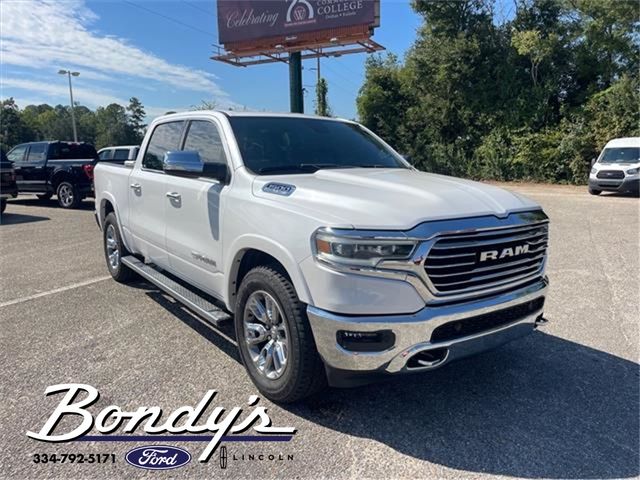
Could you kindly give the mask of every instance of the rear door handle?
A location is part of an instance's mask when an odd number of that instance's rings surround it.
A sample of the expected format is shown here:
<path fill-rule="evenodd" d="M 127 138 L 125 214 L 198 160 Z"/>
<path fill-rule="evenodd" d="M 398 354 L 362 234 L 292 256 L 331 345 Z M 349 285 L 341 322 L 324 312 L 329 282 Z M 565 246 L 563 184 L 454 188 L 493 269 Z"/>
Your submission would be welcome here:
<path fill-rule="evenodd" d="M 135 190 L 140 190 L 141 188 L 141 184 L 137 183 L 132 183 L 131 185 L 130 183 L 130 188 L 134 189 Z"/>
<path fill-rule="evenodd" d="M 167 192 L 166 195 L 169 198 L 175 200 L 179 200 L 181 199 L 181 195 L 179 193 L 175 192 Z"/>

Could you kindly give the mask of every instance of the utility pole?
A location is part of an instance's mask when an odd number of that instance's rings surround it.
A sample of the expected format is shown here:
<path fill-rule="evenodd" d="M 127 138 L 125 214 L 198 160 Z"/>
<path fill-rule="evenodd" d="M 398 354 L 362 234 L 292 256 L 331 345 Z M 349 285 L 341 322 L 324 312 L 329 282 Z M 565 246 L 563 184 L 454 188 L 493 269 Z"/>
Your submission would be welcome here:
<path fill-rule="evenodd" d="M 302 82 L 302 69 L 301 52 L 291 52 L 289 55 L 289 66 L 290 88 L 290 109 L 292 113 L 304 113 L 304 104 Z"/>
<path fill-rule="evenodd" d="M 78 142 L 77 130 L 75 116 L 74 108 L 75 108 L 73 97 L 72 88 L 71 76 L 75 76 L 75 77 L 79 76 L 80 72 L 73 72 L 69 70 L 59 70 L 59 74 L 68 76 L 69 90 L 70 96 L 71 112 L 73 132 L 74 138 L 74 142 Z"/>

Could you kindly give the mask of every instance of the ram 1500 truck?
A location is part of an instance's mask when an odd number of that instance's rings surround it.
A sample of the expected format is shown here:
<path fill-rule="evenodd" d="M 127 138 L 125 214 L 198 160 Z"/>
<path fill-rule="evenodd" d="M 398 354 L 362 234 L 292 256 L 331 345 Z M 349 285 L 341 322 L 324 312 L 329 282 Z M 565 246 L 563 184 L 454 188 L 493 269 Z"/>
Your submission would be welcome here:
<path fill-rule="evenodd" d="M 306 396 L 326 385 L 348 386 L 395 374 L 427 371 L 527 334 L 544 322 L 543 309 L 548 282 L 545 273 L 549 221 L 540 207 L 528 199 L 490 185 L 417 171 L 375 134 L 356 122 L 308 116 L 204 111 L 163 116 L 151 123 L 134 165 L 98 164 L 95 171 L 96 217 L 102 229 L 107 267 L 115 280 L 125 283 L 138 273 L 210 322 L 234 321 L 239 354 L 249 375 L 262 394 L 275 401 L 290 402 Z"/>
<path fill-rule="evenodd" d="M 17 145 L 8 153 L 8 157 L 14 164 L 19 194 L 29 193 L 36 194 L 40 200 L 49 200 L 55 193 L 59 204 L 63 208 L 69 209 L 78 207 L 83 198 L 93 196 L 93 170 L 98 157 L 95 149 L 91 144 L 57 141 L 46 141 L 44 142 L 33 142 Z"/>

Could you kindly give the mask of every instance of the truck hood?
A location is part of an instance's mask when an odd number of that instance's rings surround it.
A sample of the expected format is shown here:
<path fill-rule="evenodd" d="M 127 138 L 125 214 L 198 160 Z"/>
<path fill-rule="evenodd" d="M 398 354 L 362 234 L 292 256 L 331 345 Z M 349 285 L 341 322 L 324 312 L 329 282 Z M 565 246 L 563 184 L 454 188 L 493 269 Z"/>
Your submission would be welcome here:
<path fill-rule="evenodd" d="M 339 219 L 338 223 L 327 226 L 369 229 L 409 229 L 425 221 L 492 215 L 503 217 L 512 212 L 539 209 L 537 204 L 524 197 L 491 185 L 440 175 L 405 169 L 324 169 L 311 174 L 264 176 L 256 177 L 253 184 L 253 194 L 259 197 L 285 203 L 289 209 L 316 213 L 319 218 L 327 218 L 334 222 Z M 290 185 L 296 189 L 282 188 L 277 192 L 277 185 Z M 276 184 L 276 188 L 263 189 L 267 184 Z"/>

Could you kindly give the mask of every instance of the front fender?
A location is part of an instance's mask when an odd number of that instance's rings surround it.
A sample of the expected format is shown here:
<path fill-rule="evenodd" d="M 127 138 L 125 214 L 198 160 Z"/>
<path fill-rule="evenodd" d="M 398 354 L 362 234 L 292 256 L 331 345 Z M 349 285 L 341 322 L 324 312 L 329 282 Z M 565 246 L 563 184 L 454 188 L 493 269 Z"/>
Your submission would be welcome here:
<path fill-rule="evenodd" d="M 227 250 L 229 253 L 225 261 L 225 274 L 227 279 L 227 288 L 225 297 L 228 304 L 232 303 L 233 296 L 236 289 L 235 281 L 238 271 L 240 263 L 245 252 L 251 249 L 255 250 L 259 250 L 273 257 L 282 264 L 289 276 L 300 300 L 305 303 L 312 303 L 312 298 L 308 287 L 298 263 L 287 249 L 282 245 L 269 238 L 253 234 L 247 234 L 236 238 Z"/>

